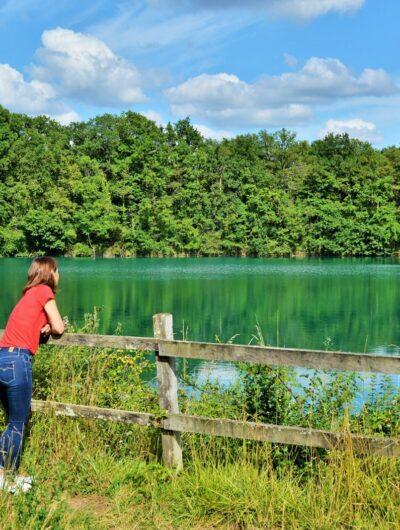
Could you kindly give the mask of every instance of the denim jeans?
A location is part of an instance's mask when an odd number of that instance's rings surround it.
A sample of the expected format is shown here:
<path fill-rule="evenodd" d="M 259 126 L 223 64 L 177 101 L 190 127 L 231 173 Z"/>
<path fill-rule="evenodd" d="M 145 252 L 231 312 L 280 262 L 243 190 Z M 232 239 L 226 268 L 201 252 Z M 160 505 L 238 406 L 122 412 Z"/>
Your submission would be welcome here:
<path fill-rule="evenodd" d="M 31 355 L 28 350 L 19 348 L 0 348 L 0 399 L 4 409 L 8 418 L 8 424 L 6 429 L 0 438 L 0 467 L 9 469 L 14 472 L 18 469 L 20 461 L 21 455 L 23 437 L 30 410 L 32 391 L 32 374 Z"/>

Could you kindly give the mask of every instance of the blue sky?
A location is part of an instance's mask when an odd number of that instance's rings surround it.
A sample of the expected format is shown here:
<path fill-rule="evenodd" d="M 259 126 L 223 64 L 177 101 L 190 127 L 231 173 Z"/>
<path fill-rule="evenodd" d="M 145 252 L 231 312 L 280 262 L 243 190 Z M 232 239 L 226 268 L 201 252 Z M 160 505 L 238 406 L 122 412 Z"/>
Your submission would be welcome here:
<path fill-rule="evenodd" d="M 400 19 L 400 2 L 396 0 L 122 0 L 115 2 L 104 0 L 0 0 L 0 104 L 14 111 L 32 115 L 48 114 L 63 123 L 86 119 L 105 112 L 119 113 L 128 110 L 140 112 L 162 124 L 188 116 L 204 135 L 216 138 L 265 129 L 271 131 L 284 127 L 296 131 L 299 137 L 311 140 L 321 137 L 328 132 L 346 132 L 380 147 L 399 143 L 400 70 L 398 57 L 400 36 L 397 26 Z"/>

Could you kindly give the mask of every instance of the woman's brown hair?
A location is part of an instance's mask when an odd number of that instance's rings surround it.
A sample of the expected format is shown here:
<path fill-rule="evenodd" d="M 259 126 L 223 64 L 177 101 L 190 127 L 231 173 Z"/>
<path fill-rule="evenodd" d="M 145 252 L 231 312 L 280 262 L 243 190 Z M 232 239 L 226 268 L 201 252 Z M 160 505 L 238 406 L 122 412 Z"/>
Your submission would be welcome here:
<path fill-rule="evenodd" d="M 47 285 L 51 288 L 54 293 L 56 292 L 56 287 L 54 279 L 54 275 L 52 273 L 57 271 L 58 266 L 56 260 L 50 257 L 36 257 L 32 262 L 28 271 L 28 281 L 23 289 L 23 295 L 31 288 L 35 286 L 43 284 Z"/>

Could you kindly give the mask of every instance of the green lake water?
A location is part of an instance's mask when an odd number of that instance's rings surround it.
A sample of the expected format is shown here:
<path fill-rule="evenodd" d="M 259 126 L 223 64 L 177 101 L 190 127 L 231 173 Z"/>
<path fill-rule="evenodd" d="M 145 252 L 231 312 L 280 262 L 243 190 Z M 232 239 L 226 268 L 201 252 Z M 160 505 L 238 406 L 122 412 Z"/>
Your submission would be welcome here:
<path fill-rule="evenodd" d="M 82 324 L 85 313 L 92 312 L 94 307 L 100 308 L 100 333 L 112 333 L 120 322 L 125 335 L 152 336 L 152 315 L 159 312 L 173 313 L 175 337 L 181 340 L 184 329 L 186 338 L 197 341 L 226 341 L 235 336 L 235 343 L 249 343 L 259 324 L 266 344 L 302 348 L 325 349 L 328 342 L 330 348 L 348 351 L 398 355 L 400 350 L 400 261 L 393 259 L 264 259 L 257 258 L 121 259 L 100 260 L 63 258 L 59 260 L 60 272 L 60 289 L 57 299 L 61 313 L 78 325 Z M 4 328 L 9 313 L 20 295 L 30 259 L 0 259 L 1 290 L 0 327 Z M 223 379 L 232 377 L 231 368 L 208 363 L 196 363 L 197 369 L 206 373 L 216 369 Z"/>

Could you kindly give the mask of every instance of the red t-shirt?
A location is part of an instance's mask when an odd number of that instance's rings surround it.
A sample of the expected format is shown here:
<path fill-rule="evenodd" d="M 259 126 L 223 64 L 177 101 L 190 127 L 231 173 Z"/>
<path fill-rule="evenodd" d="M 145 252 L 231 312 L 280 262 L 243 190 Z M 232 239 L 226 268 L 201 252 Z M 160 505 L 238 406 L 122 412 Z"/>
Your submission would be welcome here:
<path fill-rule="evenodd" d="M 48 320 L 44 308 L 45 304 L 50 300 L 55 298 L 52 290 L 49 286 L 41 284 L 30 288 L 23 296 L 14 308 L 8 320 L 5 332 L 0 342 L 0 347 L 8 347 L 12 346 L 29 349 L 33 356 L 38 348 L 40 337 L 40 330 L 47 324 Z"/>

